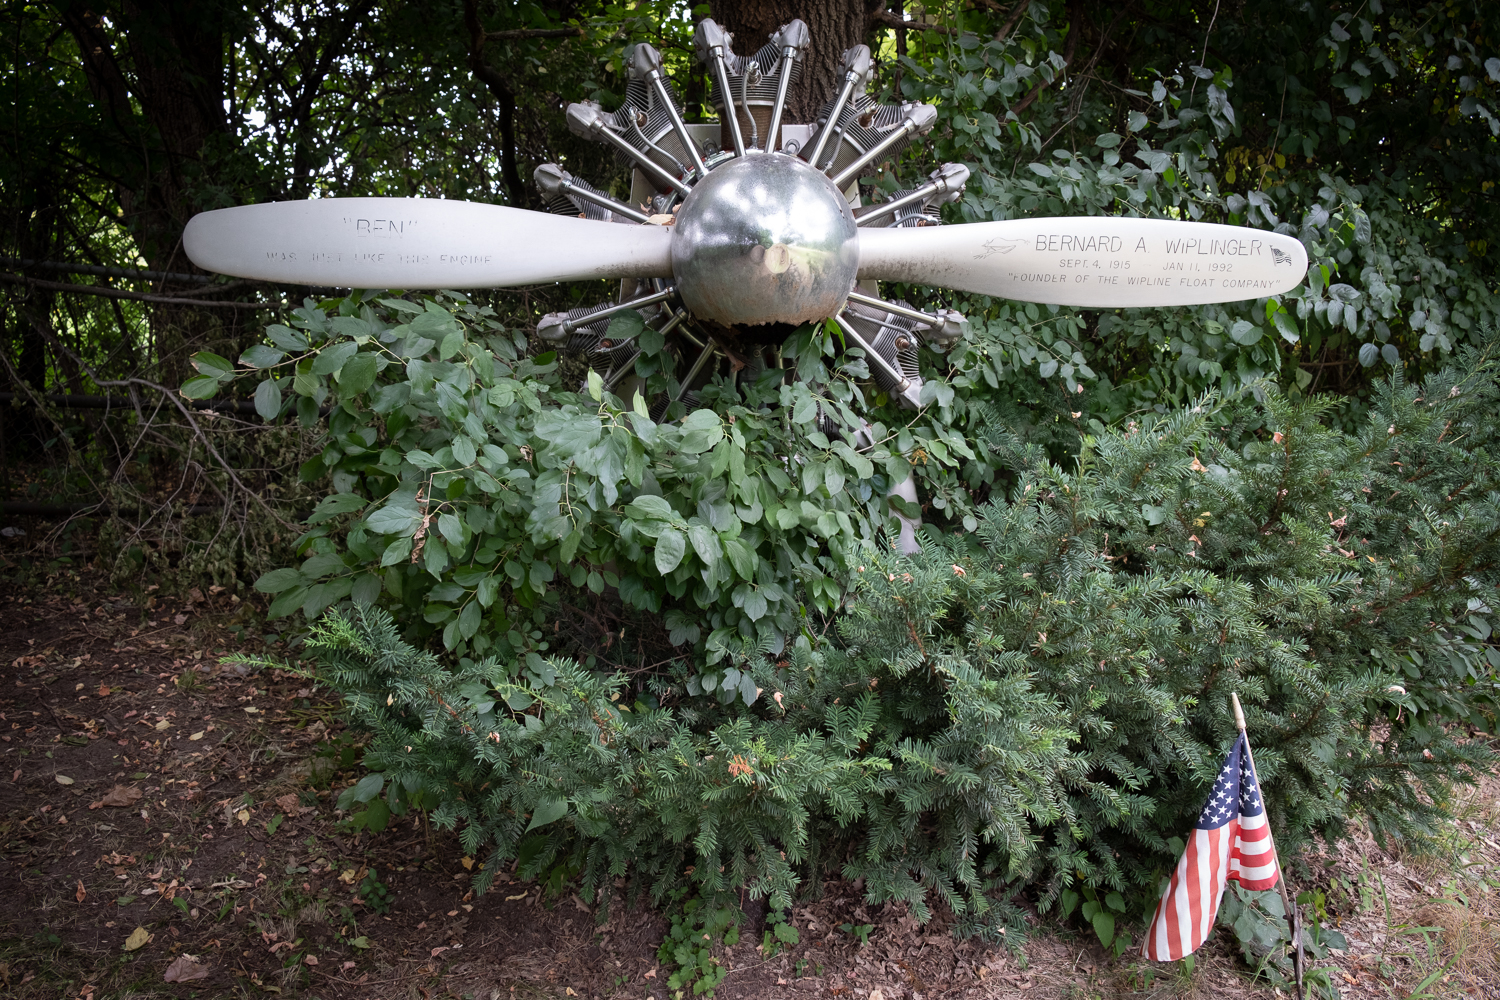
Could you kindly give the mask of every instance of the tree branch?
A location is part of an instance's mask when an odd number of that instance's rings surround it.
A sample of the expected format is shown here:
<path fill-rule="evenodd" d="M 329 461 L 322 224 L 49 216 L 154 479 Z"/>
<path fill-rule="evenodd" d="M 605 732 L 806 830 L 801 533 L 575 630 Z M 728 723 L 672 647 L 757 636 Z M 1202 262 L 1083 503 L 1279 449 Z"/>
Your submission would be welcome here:
<path fill-rule="evenodd" d="M 486 33 L 480 19 L 477 0 L 464 0 L 464 20 L 470 35 L 470 45 L 467 61 L 472 74 L 490 90 L 499 103 L 502 146 L 501 155 L 501 168 L 502 178 L 513 206 L 523 208 L 529 205 L 528 191 L 520 176 L 517 164 L 514 124 L 515 95 L 504 78 L 484 60 L 484 48 L 487 41 L 497 33 Z"/>
<path fill-rule="evenodd" d="M 881 9 L 870 15 L 870 23 L 902 30 L 932 31 L 942 34 L 957 34 L 956 30 L 948 26 L 909 21 Z"/>
<path fill-rule="evenodd" d="M 583 33 L 581 28 L 577 27 L 550 29 L 510 29 L 483 33 L 484 40 L 491 41 L 543 38 L 557 38 L 580 37 Z"/>
<path fill-rule="evenodd" d="M 1009 110 L 1017 116 L 1031 105 L 1050 85 L 1060 79 L 1073 62 L 1081 26 L 1082 12 L 1077 6 L 1071 6 L 1070 11 L 1069 32 L 1063 56 L 1064 65 L 1051 79 L 1042 81 L 1018 104 Z"/>
<path fill-rule="evenodd" d="M 0 282 L 37 287 L 48 290 L 91 295 L 115 299 L 128 299 L 160 304 L 181 305 L 209 308 L 254 309 L 272 309 L 285 308 L 287 304 L 279 302 L 261 303 L 257 302 L 207 301 L 197 299 L 162 296 L 97 286 L 46 281 L 0 271 Z"/>

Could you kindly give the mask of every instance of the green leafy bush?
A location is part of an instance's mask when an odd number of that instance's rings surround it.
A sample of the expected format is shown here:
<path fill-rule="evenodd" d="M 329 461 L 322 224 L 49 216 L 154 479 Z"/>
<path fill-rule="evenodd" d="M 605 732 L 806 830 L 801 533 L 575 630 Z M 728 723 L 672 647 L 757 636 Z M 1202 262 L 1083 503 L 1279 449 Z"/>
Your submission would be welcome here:
<path fill-rule="evenodd" d="M 1500 470 L 1490 453 L 1500 408 L 1492 363 L 1476 358 L 1468 371 L 1384 386 L 1358 436 L 1323 426 L 1330 401 L 1291 401 L 1265 386 L 1256 399 L 1211 400 L 1087 439 L 1073 470 L 1062 469 L 997 425 L 976 443 L 1014 483 L 977 513 L 974 532 L 924 529 L 925 554 L 900 560 L 871 545 L 854 569 L 847 609 L 829 632 L 798 631 L 782 653 L 737 655 L 732 693 L 749 677 L 760 697 L 718 697 L 728 667 L 683 658 L 654 671 L 605 673 L 570 658 L 538 655 L 520 668 L 505 654 L 445 659 L 404 642 L 391 616 L 358 600 L 323 618 L 311 641 L 326 682 L 345 693 L 353 721 L 373 733 L 365 761 L 393 789 L 437 803 L 434 821 L 458 829 L 465 851 L 519 859 L 522 874 L 579 871 L 586 893 L 623 874 L 658 900 L 690 880 L 706 898 L 742 886 L 784 908 L 803 882 L 833 871 L 863 882 L 870 901 L 903 900 L 924 920 L 934 899 L 948 904 L 970 931 L 1017 919 L 1007 897 L 1031 885 L 1044 909 L 1090 897 L 1094 931 L 1115 943 L 1115 917 L 1146 913 L 1232 737 L 1228 693 L 1244 698 L 1278 841 L 1290 853 L 1316 832 L 1337 838 L 1353 815 L 1364 815 L 1382 835 L 1419 836 L 1446 803 L 1450 784 L 1494 760 L 1482 744 L 1465 741 L 1463 725 L 1494 729 L 1499 657 L 1490 632 L 1500 551 Z"/>
<path fill-rule="evenodd" d="M 925 384 L 926 407 L 913 421 L 877 394 L 867 403 L 858 384 L 869 376 L 859 352 L 835 357 L 834 335 L 822 327 L 803 326 L 783 346 L 801 382 L 777 369 L 738 384 L 719 381 L 699 393 L 707 407 L 689 412 L 676 402 L 656 421 L 640 393 L 628 403 L 605 392 L 592 372 L 583 393 L 562 384 L 555 356 L 524 357 L 525 338 L 502 327 L 491 310 L 448 295 L 419 302 L 363 295 L 298 309 L 292 326 L 276 326 L 235 365 L 195 355 L 202 376 L 183 387 L 189 395 L 208 396 L 254 369 L 264 373 L 253 395 L 267 421 L 292 413 L 309 425 L 330 405 L 326 448 L 301 470 L 304 480 L 330 475 L 334 492 L 319 503 L 297 545 L 302 564 L 266 573 L 255 586 L 272 596 L 272 617 L 300 609 L 309 619 L 345 597 L 367 605 L 381 598 L 436 632 L 455 656 L 497 656 L 535 689 L 552 684 L 534 611 L 564 586 L 599 594 L 611 587 L 629 607 L 664 615 L 672 644 L 706 650 L 709 664 L 782 651 L 813 615 L 831 613 L 842 599 L 854 566 L 892 513 L 885 498 L 891 483 L 907 477 L 913 456 L 922 475 L 978 458 L 954 426 L 953 391 L 939 379 Z M 631 312 L 615 319 L 639 331 L 650 399 L 679 388 L 660 337 Z M 733 666 L 695 682 L 725 700 L 756 700 L 749 676 Z M 850 443 L 868 416 L 872 444 L 857 451 Z M 944 488 L 938 508 L 969 502 Z"/>

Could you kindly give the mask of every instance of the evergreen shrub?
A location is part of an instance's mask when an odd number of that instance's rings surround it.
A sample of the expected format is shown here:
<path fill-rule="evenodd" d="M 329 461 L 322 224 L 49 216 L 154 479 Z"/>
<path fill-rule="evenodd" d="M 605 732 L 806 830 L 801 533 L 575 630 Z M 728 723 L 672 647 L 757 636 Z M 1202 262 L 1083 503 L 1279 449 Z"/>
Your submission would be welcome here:
<path fill-rule="evenodd" d="M 1075 884 L 1123 893 L 1135 913 L 1148 906 L 1230 743 L 1229 691 L 1245 700 L 1275 829 L 1284 854 L 1363 815 L 1381 835 L 1420 836 L 1446 803 L 1449 785 L 1493 761 L 1469 731 L 1494 729 L 1499 658 L 1490 633 L 1500 535 L 1495 366 L 1483 357 L 1410 387 L 1395 377 L 1374 396 L 1360 434 L 1329 429 L 1330 400 L 1289 399 L 1268 385 L 1085 436 L 1065 468 L 933 381 L 927 408 L 903 427 L 857 390 L 864 362 L 837 355 L 823 330 L 804 327 L 787 346 L 809 383 L 714 385 L 702 409 L 657 421 L 601 390 L 565 392 L 548 357 L 528 361 L 490 315 L 463 303 L 351 300 L 301 311 L 293 379 L 303 411 L 338 391 L 328 468 L 339 492 L 319 505 L 304 564 L 261 582 L 280 608 L 326 613 L 311 638 L 323 679 L 345 694 L 352 721 L 369 732 L 368 775 L 341 803 L 384 811 L 423 807 L 488 862 L 476 878 L 483 890 L 500 860 L 518 858 L 522 874 L 581 879 L 586 894 L 623 875 L 657 900 L 686 881 L 709 895 L 742 886 L 784 908 L 801 885 L 834 871 L 862 882 L 870 901 L 903 900 L 923 919 L 939 898 L 973 931 L 1016 920 L 1007 896 L 1028 885 L 1047 909 Z M 612 672 L 548 649 L 541 625 L 567 590 L 606 590 L 645 613 L 661 614 L 683 655 L 658 669 Z M 890 556 L 885 488 L 913 467 L 929 504 L 920 557 Z M 873 416 L 876 445 L 861 455 L 826 432 Z M 646 372 L 673 388 L 669 363 L 647 347 Z M 945 492 L 923 462 L 974 484 Z"/>

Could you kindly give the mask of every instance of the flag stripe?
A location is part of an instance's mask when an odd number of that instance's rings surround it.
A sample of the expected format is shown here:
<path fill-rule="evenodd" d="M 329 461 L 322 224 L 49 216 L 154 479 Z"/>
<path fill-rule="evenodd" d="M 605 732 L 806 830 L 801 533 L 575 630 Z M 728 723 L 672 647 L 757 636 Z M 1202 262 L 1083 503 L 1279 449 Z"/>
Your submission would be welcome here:
<path fill-rule="evenodd" d="M 1200 947 L 1212 929 L 1228 880 L 1235 879 L 1244 889 L 1261 890 L 1272 888 L 1280 878 L 1274 843 L 1255 779 L 1249 765 L 1249 748 L 1245 735 L 1241 733 L 1224 765 L 1182 855 L 1160 899 L 1142 946 L 1142 955 L 1156 961 L 1179 960 Z"/>

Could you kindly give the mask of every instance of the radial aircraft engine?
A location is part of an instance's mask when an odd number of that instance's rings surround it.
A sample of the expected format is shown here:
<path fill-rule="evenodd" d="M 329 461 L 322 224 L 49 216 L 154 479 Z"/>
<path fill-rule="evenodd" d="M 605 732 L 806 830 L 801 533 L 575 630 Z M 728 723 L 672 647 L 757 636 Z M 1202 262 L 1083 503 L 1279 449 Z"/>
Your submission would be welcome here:
<path fill-rule="evenodd" d="M 633 178 L 628 201 L 619 200 L 553 163 L 534 171 L 546 212 L 451 200 L 395 198 L 342 198 L 252 205 L 206 212 L 190 220 L 183 240 L 188 257 L 205 270 L 259 280 L 354 288 L 474 288 L 619 278 L 616 301 L 545 316 L 536 330 L 540 339 L 583 354 L 611 392 L 632 398 L 639 336 L 610 336 L 611 319 L 633 309 L 677 357 L 677 388 L 648 402 L 655 417 L 679 400 L 692 407 L 697 389 L 716 376 L 754 379 L 783 364 L 779 347 L 796 325 L 833 319 L 850 347 L 862 348 L 875 385 L 904 408 L 920 405 L 919 345 L 943 352 L 965 334 L 966 318 L 950 308 L 924 309 L 880 295 L 879 282 L 950 289 L 1013 300 L 1099 308 L 1174 306 L 1259 298 L 1289 291 L 1300 283 L 1308 266 L 1305 250 L 1294 236 L 1224 225 L 1126 217 L 1043 218 L 942 225 L 940 207 L 961 197 L 969 172 L 962 164 L 943 164 L 918 185 L 862 205 L 858 180 L 930 131 L 938 115 L 931 104 L 879 104 L 867 92 L 875 67 L 868 47 L 859 44 L 842 53 L 837 89 L 810 123 L 784 122 L 787 93 L 802 72 L 810 34 L 799 19 L 784 25 L 753 56 L 736 54 L 729 33 L 707 18 L 695 30 L 695 52 L 708 74 L 718 122 L 690 125 L 656 48 L 639 43 L 630 52 L 625 102 L 612 113 L 593 103 L 573 103 L 565 113 L 572 132 L 611 147 Z M 905 519 L 899 549 L 914 550 L 913 523 Z M 893 491 L 914 501 L 910 479 Z"/>

